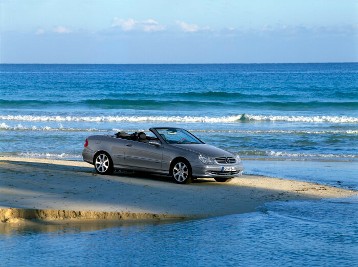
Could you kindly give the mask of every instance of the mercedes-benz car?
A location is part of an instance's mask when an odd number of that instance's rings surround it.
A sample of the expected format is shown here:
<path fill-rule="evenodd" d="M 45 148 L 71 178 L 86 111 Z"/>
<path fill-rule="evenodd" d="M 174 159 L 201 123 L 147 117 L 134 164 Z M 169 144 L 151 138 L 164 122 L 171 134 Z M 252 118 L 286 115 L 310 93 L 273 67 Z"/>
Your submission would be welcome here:
<path fill-rule="evenodd" d="M 82 154 L 84 161 L 94 165 L 95 171 L 100 174 L 111 174 L 115 170 L 120 170 L 143 171 L 171 176 L 175 183 L 186 184 L 197 178 L 213 178 L 219 182 L 226 182 L 237 176 L 241 175 L 243 170 L 243 166 L 239 155 L 233 154 L 222 149 L 206 144 L 187 130 L 173 127 L 157 127 L 149 129 L 148 133 L 142 132 L 135 132 L 130 134 L 125 132 L 119 132 L 113 135 L 99 135 L 89 136 L 85 141 L 84 148 Z"/>

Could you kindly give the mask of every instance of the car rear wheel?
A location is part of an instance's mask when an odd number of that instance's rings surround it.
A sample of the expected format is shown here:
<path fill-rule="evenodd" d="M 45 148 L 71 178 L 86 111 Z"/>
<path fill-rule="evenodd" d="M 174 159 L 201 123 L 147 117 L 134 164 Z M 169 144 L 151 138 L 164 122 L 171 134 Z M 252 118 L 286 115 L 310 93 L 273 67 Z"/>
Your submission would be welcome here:
<path fill-rule="evenodd" d="M 173 164 L 171 172 L 172 174 L 173 181 L 179 184 L 187 184 L 191 182 L 192 181 L 191 172 L 191 168 L 189 163 L 185 161 L 181 160 L 180 160 Z"/>
<path fill-rule="evenodd" d="M 99 152 L 95 157 L 94 162 L 94 166 L 97 173 L 105 175 L 105 174 L 109 174 L 113 173 L 113 163 L 111 158 L 107 153 L 103 152 Z"/>
<path fill-rule="evenodd" d="M 213 178 L 218 182 L 228 182 L 232 180 L 232 178 Z"/>

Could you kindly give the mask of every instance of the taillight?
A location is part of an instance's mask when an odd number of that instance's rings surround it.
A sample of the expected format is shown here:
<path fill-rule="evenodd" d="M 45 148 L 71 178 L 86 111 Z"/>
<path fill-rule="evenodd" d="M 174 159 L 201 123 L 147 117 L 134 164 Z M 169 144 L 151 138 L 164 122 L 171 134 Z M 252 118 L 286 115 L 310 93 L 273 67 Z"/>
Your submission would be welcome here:
<path fill-rule="evenodd" d="M 88 139 L 86 139 L 84 145 L 84 147 L 87 147 L 88 145 Z"/>

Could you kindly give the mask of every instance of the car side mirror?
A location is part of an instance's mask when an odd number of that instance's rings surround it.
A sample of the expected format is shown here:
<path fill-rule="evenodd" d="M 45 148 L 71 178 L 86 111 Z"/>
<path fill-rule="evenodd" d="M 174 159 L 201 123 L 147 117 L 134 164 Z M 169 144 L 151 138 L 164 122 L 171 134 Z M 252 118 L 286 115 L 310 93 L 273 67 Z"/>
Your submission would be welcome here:
<path fill-rule="evenodd" d="M 162 145 L 161 144 L 160 142 L 155 140 L 152 140 L 148 142 L 150 143 L 148 144 L 153 145 L 158 147 Z"/>

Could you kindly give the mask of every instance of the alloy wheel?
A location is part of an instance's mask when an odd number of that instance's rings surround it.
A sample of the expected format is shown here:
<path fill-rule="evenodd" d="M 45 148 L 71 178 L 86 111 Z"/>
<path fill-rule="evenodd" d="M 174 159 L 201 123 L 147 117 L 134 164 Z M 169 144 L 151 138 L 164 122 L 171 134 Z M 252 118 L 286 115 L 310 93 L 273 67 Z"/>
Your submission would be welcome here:
<path fill-rule="evenodd" d="M 102 153 L 98 155 L 95 160 L 95 168 L 98 173 L 102 174 L 106 174 L 110 172 L 111 168 L 111 163 L 110 159 L 106 154 Z"/>
<path fill-rule="evenodd" d="M 190 182 L 190 170 L 186 163 L 182 162 L 178 162 L 174 165 L 173 169 L 173 173 L 172 174 L 175 181 L 175 182 L 180 183 L 186 183 Z"/>

